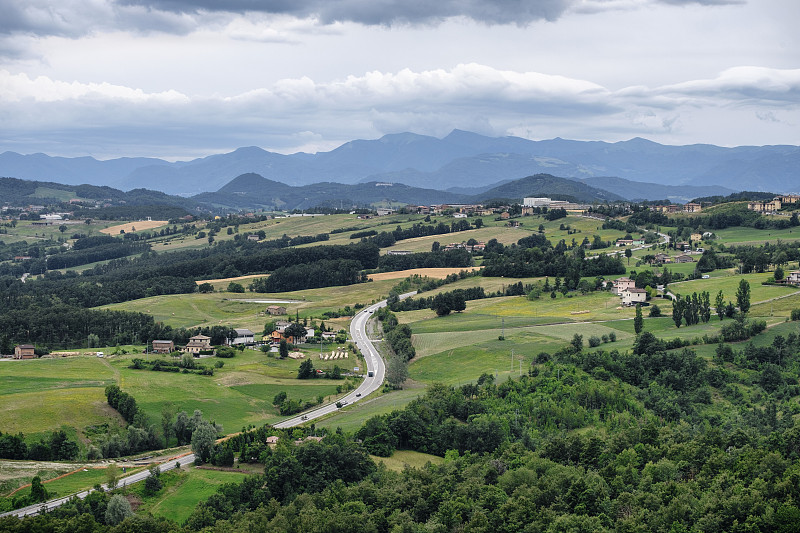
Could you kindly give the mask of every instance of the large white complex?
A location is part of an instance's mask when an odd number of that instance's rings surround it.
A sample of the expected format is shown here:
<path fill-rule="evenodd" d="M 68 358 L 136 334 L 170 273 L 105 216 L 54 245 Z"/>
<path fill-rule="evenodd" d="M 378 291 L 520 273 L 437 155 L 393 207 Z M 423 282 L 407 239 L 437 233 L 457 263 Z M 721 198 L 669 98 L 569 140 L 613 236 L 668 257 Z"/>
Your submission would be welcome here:
<path fill-rule="evenodd" d="M 527 207 L 536 207 L 549 206 L 552 202 L 551 198 L 541 197 L 525 197 L 523 203 L 523 205 Z"/>

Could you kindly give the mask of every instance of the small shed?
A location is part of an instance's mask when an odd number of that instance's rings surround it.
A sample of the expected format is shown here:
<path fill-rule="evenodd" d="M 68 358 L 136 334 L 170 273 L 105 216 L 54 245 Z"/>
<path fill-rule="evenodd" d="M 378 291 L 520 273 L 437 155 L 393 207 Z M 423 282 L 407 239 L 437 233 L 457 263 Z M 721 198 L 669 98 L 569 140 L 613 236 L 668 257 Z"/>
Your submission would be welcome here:
<path fill-rule="evenodd" d="M 22 345 L 16 345 L 14 353 L 14 359 L 31 359 L 35 358 L 35 346 L 28 344 Z"/>
<path fill-rule="evenodd" d="M 152 340 L 152 349 L 153 353 L 167 354 L 173 352 L 175 349 L 174 342 L 171 340 Z"/>
<path fill-rule="evenodd" d="M 283 315 L 287 314 L 287 310 L 285 306 L 274 305 L 270 305 L 266 310 L 269 315 Z"/>

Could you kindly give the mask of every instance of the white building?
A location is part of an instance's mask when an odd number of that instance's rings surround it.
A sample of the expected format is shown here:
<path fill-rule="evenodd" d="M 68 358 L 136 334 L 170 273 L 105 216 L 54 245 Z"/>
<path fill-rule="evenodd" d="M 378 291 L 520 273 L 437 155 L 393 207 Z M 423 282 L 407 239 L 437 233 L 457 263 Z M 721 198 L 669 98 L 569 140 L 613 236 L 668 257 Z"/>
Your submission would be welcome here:
<path fill-rule="evenodd" d="M 544 207 L 549 206 L 552 202 L 551 198 L 541 197 L 526 197 L 523 201 L 523 206 L 528 207 Z"/>
<path fill-rule="evenodd" d="M 632 306 L 638 303 L 645 302 L 647 295 L 647 291 L 643 289 L 635 288 L 630 288 L 621 292 L 620 296 L 622 300 L 622 304 L 626 306 Z"/>

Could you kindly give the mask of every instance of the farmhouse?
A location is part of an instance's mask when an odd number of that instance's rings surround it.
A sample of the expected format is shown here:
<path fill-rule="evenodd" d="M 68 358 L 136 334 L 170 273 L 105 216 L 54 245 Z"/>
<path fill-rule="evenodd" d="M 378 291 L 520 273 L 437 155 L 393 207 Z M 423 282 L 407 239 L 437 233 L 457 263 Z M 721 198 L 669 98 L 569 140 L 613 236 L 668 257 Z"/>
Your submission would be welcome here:
<path fill-rule="evenodd" d="M 291 335 L 287 336 L 281 331 L 275 330 L 270 335 L 270 340 L 271 344 L 280 344 L 281 340 L 286 340 L 290 344 L 294 344 L 303 343 L 306 341 L 306 337 L 298 337 L 296 338 Z"/>
<path fill-rule="evenodd" d="M 621 295 L 623 291 L 633 288 L 635 288 L 635 281 L 629 278 L 625 277 L 620 277 L 613 281 L 613 285 L 611 291 L 614 294 Z"/>
<path fill-rule="evenodd" d="M 198 335 L 191 337 L 184 351 L 197 355 L 202 351 L 211 350 L 211 338 L 203 335 Z"/>
<path fill-rule="evenodd" d="M 394 214 L 397 211 L 391 208 L 377 208 L 376 212 L 378 216 L 385 216 Z"/>
<path fill-rule="evenodd" d="M 322 339 L 327 341 L 331 341 L 335 340 L 336 336 L 336 332 L 323 332 L 322 331 L 321 336 Z"/>
<path fill-rule="evenodd" d="M 790 284 L 800 284 L 800 271 L 790 271 L 786 279 L 786 282 Z"/>
<path fill-rule="evenodd" d="M 247 236 L 247 240 L 250 241 L 258 241 L 260 236 L 251 234 Z"/>
<path fill-rule="evenodd" d="M 682 210 L 686 213 L 694 213 L 701 212 L 702 208 L 700 204 L 690 202 L 686 204 L 685 204 Z"/>
<path fill-rule="evenodd" d="M 28 344 L 23 345 L 16 345 L 13 358 L 16 359 L 31 359 L 35 358 L 35 346 Z"/>
<path fill-rule="evenodd" d="M 278 333 L 283 333 L 286 328 L 291 324 L 291 322 L 283 320 L 279 320 L 275 322 L 276 331 L 280 332 Z"/>
<path fill-rule="evenodd" d="M 663 264 L 668 263 L 672 263 L 672 259 L 669 255 L 662 253 L 657 253 L 654 257 L 654 263 L 661 263 Z"/>
<path fill-rule="evenodd" d="M 270 305 L 266 310 L 269 315 L 283 315 L 287 314 L 287 310 L 285 306 L 274 305 Z"/>
<path fill-rule="evenodd" d="M 687 263 L 694 262 L 694 260 L 691 256 L 684 254 L 680 255 L 679 255 L 674 258 L 675 263 Z"/>
<path fill-rule="evenodd" d="M 237 328 L 235 330 L 237 336 L 231 341 L 231 345 L 244 344 L 248 345 L 254 343 L 254 332 L 248 329 L 244 328 L 241 329 Z"/>
<path fill-rule="evenodd" d="M 622 301 L 622 305 L 629 306 L 637 304 L 635 303 L 645 302 L 647 295 L 647 291 L 643 289 L 635 288 L 630 288 L 625 290 L 620 294 Z"/>
<path fill-rule="evenodd" d="M 409 250 L 389 250 L 388 252 L 387 250 L 387 255 L 409 255 L 413 253 Z"/>
<path fill-rule="evenodd" d="M 166 354 L 170 353 L 175 350 L 174 342 L 170 340 L 152 340 L 152 349 L 153 353 Z"/>
<path fill-rule="evenodd" d="M 644 245 L 644 239 L 618 239 L 616 242 L 616 246 L 639 246 Z"/>

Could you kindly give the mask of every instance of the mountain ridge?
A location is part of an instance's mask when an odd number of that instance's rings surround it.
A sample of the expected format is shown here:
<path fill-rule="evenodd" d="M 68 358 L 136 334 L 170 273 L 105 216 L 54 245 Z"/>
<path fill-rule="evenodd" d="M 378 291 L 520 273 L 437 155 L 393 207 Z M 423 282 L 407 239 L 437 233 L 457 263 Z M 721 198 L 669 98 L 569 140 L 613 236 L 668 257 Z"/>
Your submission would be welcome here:
<path fill-rule="evenodd" d="M 184 196 L 216 191 L 238 176 L 252 172 L 277 182 L 292 185 L 332 182 L 347 184 L 386 181 L 439 190 L 454 188 L 484 188 L 500 182 L 545 173 L 577 179 L 615 177 L 631 181 L 664 185 L 723 186 L 729 190 L 760 189 L 791 193 L 799 187 L 795 169 L 800 167 L 800 147 L 791 145 L 724 147 L 705 144 L 678 146 L 664 145 L 642 138 L 616 142 L 567 140 L 559 138 L 536 141 L 511 136 L 490 137 L 462 130 L 454 130 L 443 138 L 411 133 L 388 134 L 376 140 L 352 140 L 330 151 L 311 154 L 303 152 L 285 155 L 250 146 L 187 161 L 170 162 L 155 158 L 121 158 L 102 161 L 86 156 L 78 158 L 51 157 L 44 154 L 21 155 L 11 151 L 0 154 L 0 174 L 21 178 L 75 184 L 109 185 L 124 190 L 147 188 Z"/>

